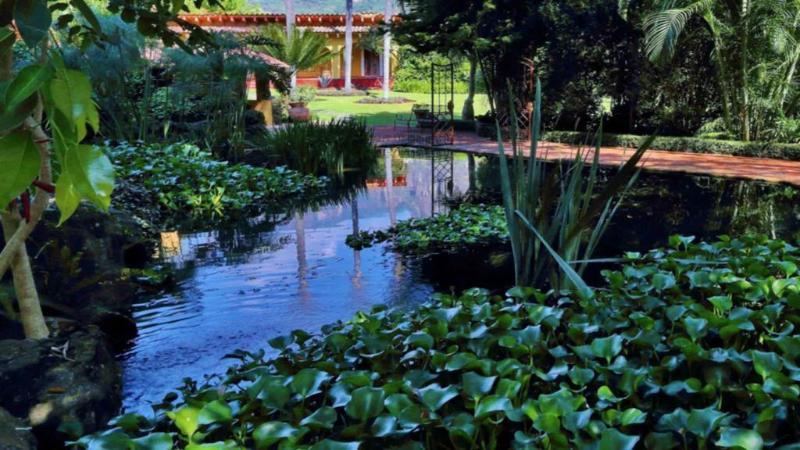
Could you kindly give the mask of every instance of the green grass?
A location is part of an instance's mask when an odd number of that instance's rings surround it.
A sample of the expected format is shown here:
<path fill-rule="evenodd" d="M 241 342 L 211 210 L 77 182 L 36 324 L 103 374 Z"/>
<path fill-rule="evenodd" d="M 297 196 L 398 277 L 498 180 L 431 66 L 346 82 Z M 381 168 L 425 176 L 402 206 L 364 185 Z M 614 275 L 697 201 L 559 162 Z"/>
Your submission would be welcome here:
<path fill-rule="evenodd" d="M 361 104 L 356 102 L 366 96 L 327 97 L 319 96 L 309 104 L 314 119 L 328 120 L 339 117 L 351 115 L 363 117 L 369 125 L 393 125 L 395 118 L 398 114 L 411 114 L 411 108 L 414 103 L 430 104 L 430 94 L 402 93 L 392 93 L 392 97 L 403 97 L 413 101 L 411 103 L 393 104 Z M 486 95 L 477 95 L 474 106 L 476 115 L 483 114 L 489 110 Z M 455 110 L 456 118 L 460 118 L 461 112 L 466 94 L 455 94 Z"/>

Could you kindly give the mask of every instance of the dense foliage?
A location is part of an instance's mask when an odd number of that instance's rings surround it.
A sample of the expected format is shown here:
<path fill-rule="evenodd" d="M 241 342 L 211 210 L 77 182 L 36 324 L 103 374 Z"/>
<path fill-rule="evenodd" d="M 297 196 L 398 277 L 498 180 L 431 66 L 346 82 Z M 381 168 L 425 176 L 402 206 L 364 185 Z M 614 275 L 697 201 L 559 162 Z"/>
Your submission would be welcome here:
<path fill-rule="evenodd" d="M 794 2 L 772 1 L 756 2 L 686 1 L 664 2 L 653 0 L 611 2 L 602 0 L 499 0 L 407 0 L 403 23 L 397 26 L 398 39 L 422 52 L 434 51 L 479 56 L 490 86 L 501 93 L 509 79 L 520 97 L 525 97 L 521 60 L 531 58 L 547 94 L 544 122 L 549 127 L 568 131 L 593 125 L 600 114 L 606 116 L 609 132 L 649 134 L 657 130 L 669 135 L 692 135 L 708 124 L 716 124 L 727 138 L 795 142 L 798 137 L 797 82 L 800 53 L 798 34 L 798 5 Z M 495 107 L 504 110 L 504 102 Z"/>
<path fill-rule="evenodd" d="M 262 153 L 270 160 L 285 164 L 290 168 L 308 174 L 335 176 L 341 175 L 347 170 L 357 170 L 364 174 L 376 163 L 376 153 L 372 138 L 372 132 L 361 119 L 345 118 L 328 122 L 318 121 L 292 124 L 269 131 L 263 140 L 263 147 L 257 151 Z"/>
<path fill-rule="evenodd" d="M 361 249 L 381 242 L 390 241 L 394 251 L 410 254 L 421 254 L 445 252 L 456 252 L 475 245 L 489 246 L 508 242 L 508 233 L 503 208 L 499 206 L 476 205 L 464 204 L 446 214 L 441 214 L 426 218 L 414 218 L 400 222 L 387 231 L 362 232 L 357 235 L 348 235 L 347 244 L 354 248 Z"/>
<path fill-rule="evenodd" d="M 604 272 L 607 286 L 591 298 L 517 287 L 500 296 L 475 288 L 459 296 L 439 295 L 412 312 L 379 308 L 327 327 L 316 337 L 301 331 L 269 341 L 281 354 L 267 361 L 262 353 L 236 352 L 243 363 L 214 384 L 187 383 L 180 399 L 170 394 L 157 409 L 155 422 L 134 414 L 120 417 L 109 431 L 81 439 L 81 447 L 112 442 L 126 446 L 134 440 L 147 448 L 275 448 L 355 449 L 382 448 L 532 448 L 666 449 L 677 448 L 795 448 L 800 439 L 796 424 L 798 415 L 800 336 L 797 331 L 800 302 L 800 249 L 788 243 L 760 237 L 728 238 L 712 243 L 694 243 L 692 238 L 673 236 L 669 248 L 625 256 L 623 268 Z"/>
<path fill-rule="evenodd" d="M 654 139 L 650 147 L 654 149 L 687 152 L 721 154 L 791 160 L 800 160 L 800 144 L 792 144 L 768 142 L 748 142 L 729 140 L 709 139 L 690 137 L 681 137 L 659 136 Z M 543 133 L 542 140 L 547 141 L 584 145 L 592 141 L 595 136 L 591 133 L 587 133 L 568 131 L 552 131 Z M 603 133 L 603 146 L 615 146 L 636 148 L 645 140 L 647 136 Z"/>
<path fill-rule="evenodd" d="M 107 147 L 106 151 L 119 169 L 120 178 L 125 179 L 125 185 L 144 189 L 146 193 L 145 205 L 134 205 L 138 207 L 152 207 L 161 210 L 163 226 L 184 224 L 190 221 L 201 221 L 204 225 L 260 213 L 279 204 L 316 196 L 323 190 L 326 184 L 325 179 L 305 175 L 283 168 L 270 169 L 253 167 L 243 164 L 232 164 L 215 160 L 210 153 L 190 144 L 152 145 L 122 144 Z"/>

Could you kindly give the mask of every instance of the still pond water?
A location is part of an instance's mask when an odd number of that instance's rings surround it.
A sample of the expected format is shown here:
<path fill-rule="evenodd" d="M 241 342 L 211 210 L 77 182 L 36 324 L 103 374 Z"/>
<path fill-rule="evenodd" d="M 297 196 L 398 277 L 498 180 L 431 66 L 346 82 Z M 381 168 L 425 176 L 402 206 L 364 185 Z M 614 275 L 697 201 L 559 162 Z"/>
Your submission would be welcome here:
<path fill-rule="evenodd" d="M 432 263 L 401 258 L 381 246 L 355 251 L 345 245 L 345 238 L 356 230 L 378 230 L 410 217 L 425 217 L 445 211 L 447 197 L 460 197 L 472 188 L 490 192 L 496 189 L 496 161 L 459 154 L 433 155 L 429 152 L 386 150 L 380 159 L 377 171 L 357 194 L 324 205 L 253 219 L 236 228 L 192 233 L 165 233 L 162 237 L 161 258 L 177 270 L 178 287 L 171 292 L 145 299 L 133 308 L 140 333 L 122 359 L 124 370 L 124 406 L 127 411 L 150 412 L 149 405 L 180 385 L 184 377 L 200 379 L 206 374 L 220 374 L 233 362 L 222 358 L 236 348 L 253 351 L 266 347 L 267 340 L 299 328 L 313 332 L 323 325 L 348 318 L 379 303 L 405 307 L 423 301 L 435 290 L 463 289 L 475 283 L 500 287 L 510 283 L 510 273 L 488 273 L 483 276 L 458 276 L 460 267 L 431 267 Z M 669 234 L 678 233 L 709 239 L 724 233 L 760 232 L 790 238 L 800 223 L 797 190 L 784 186 L 757 182 L 673 174 L 643 174 L 618 216 L 597 256 L 614 256 L 628 250 L 643 250 L 664 244 Z M 467 259 L 464 266 L 475 266 Z"/>

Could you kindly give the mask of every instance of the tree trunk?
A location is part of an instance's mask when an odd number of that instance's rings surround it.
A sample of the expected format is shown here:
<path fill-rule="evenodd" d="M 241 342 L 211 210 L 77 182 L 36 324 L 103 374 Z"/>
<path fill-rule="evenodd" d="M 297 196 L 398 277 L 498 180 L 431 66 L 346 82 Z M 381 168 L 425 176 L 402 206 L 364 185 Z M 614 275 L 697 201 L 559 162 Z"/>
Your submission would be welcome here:
<path fill-rule="evenodd" d="M 740 30 L 741 39 L 740 58 L 740 75 L 741 101 L 740 112 L 742 123 L 742 139 L 745 141 L 750 141 L 750 104 L 749 99 L 748 68 L 747 61 L 749 42 L 749 0 L 742 0 L 741 12 L 743 24 L 743 30 Z"/>
<path fill-rule="evenodd" d="M 49 335 L 49 331 L 45 322 L 31 268 L 28 253 L 24 244 L 13 257 L 11 263 L 11 269 L 14 287 L 20 312 L 20 318 L 24 331 L 25 337 L 29 339 L 46 339 Z M 18 228 L 21 220 L 18 211 L 2 214 L 2 227 L 5 240 L 8 241 Z"/>
<path fill-rule="evenodd" d="M 346 0 L 346 19 L 345 42 L 345 52 L 344 56 L 345 72 L 345 79 L 344 88 L 346 92 L 352 92 L 352 66 L 353 44 L 353 0 Z"/>
<path fill-rule="evenodd" d="M 260 71 L 255 71 L 256 91 L 256 100 L 266 100 L 271 99 L 270 79 L 266 72 Z"/>
<path fill-rule="evenodd" d="M 25 336 L 30 339 L 44 339 L 50 335 L 41 308 L 25 244 L 27 238 L 41 219 L 43 213 L 49 203 L 50 195 L 38 189 L 31 206 L 28 221 L 23 221 L 17 210 L 3 211 L 6 205 L 0 205 L 0 217 L 5 243 L 0 254 L 0 280 L 4 276 L 7 270 L 11 270 Z M 23 126 L 30 130 L 40 154 L 39 180 L 48 184 L 52 183 L 52 173 L 50 163 L 49 138 L 45 133 L 41 124 L 43 118 L 41 97 L 33 113 L 25 122 Z M 0 81 L 4 81 L 11 76 L 11 69 L 13 65 L 13 53 L 9 47 L 0 57 Z M 42 53 L 47 54 L 46 40 L 42 47 Z"/>
<path fill-rule="evenodd" d="M 384 99 L 388 100 L 390 95 L 391 73 L 391 34 L 388 30 L 384 35 L 383 58 L 383 93 Z M 393 0 L 385 0 L 384 22 L 387 27 L 391 26 L 393 13 Z"/>
<path fill-rule="evenodd" d="M 296 19 L 294 8 L 294 0 L 284 0 L 285 9 L 286 15 L 286 26 L 287 40 L 290 41 L 292 40 Z M 291 88 L 295 88 L 297 85 L 297 77 L 295 67 L 291 67 Z"/>
<path fill-rule="evenodd" d="M 477 75 L 477 61 L 475 55 L 471 55 L 469 59 L 470 68 L 469 69 L 469 77 L 468 94 L 462 109 L 462 119 L 470 121 L 474 120 L 474 98 L 476 89 Z"/>

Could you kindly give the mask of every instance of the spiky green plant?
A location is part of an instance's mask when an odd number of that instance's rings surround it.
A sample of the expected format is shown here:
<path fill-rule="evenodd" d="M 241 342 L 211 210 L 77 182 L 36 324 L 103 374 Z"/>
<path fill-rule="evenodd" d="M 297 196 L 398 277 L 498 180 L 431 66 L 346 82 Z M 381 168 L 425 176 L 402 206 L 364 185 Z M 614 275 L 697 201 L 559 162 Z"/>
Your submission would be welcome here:
<path fill-rule="evenodd" d="M 278 25 L 272 25 L 265 28 L 260 34 L 263 39 L 264 43 L 259 47 L 269 55 L 282 61 L 291 66 L 293 75 L 302 70 L 309 69 L 326 62 L 333 58 L 334 54 L 326 47 L 327 41 L 324 35 L 298 29 L 297 27 L 293 27 L 290 36 L 287 36 L 284 28 Z"/>
<path fill-rule="evenodd" d="M 538 155 L 538 142 L 541 130 L 541 86 L 537 80 L 530 155 L 527 159 L 517 140 L 517 120 L 510 120 L 512 141 L 512 161 L 509 168 L 500 122 L 496 123 L 503 199 L 515 268 L 515 282 L 521 286 L 533 286 L 548 280 L 553 288 L 574 287 L 584 296 L 591 296 L 592 292 L 581 276 L 627 191 L 638 176 L 637 165 L 654 138 L 648 138 L 606 184 L 602 191 L 596 192 L 597 188 L 602 127 L 599 131 L 591 162 L 586 172 L 587 152 L 579 150 L 570 164 L 547 163 Z M 512 100 L 509 108 L 513 117 L 517 114 Z"/>

